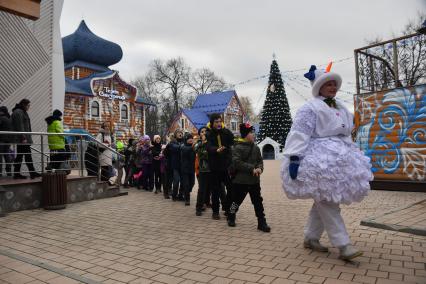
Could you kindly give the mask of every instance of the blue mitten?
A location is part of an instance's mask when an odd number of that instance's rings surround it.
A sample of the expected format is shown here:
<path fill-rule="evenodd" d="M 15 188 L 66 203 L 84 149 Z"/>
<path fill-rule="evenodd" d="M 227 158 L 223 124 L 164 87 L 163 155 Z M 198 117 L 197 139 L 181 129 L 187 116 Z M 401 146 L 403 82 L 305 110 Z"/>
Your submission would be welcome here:
<path fill-rule="evenodd" d="M 297 176 L 300 160 L 298 156 L 292 156 L 290 157 L 289 172 L 290 176 L 293 180 L 297 178 Z"/>

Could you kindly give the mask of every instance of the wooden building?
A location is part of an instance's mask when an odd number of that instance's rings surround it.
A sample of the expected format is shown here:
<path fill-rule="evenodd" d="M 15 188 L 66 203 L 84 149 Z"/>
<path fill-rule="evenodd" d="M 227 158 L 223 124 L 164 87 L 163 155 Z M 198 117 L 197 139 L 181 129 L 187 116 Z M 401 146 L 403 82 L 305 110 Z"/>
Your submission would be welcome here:
<path fill-rule="evenodd" d="M 114 43 L 101 38 L 91 32 L 83 20 L 74 33 L 63 38 L 63 46 L 65 66 L 65 81 L 66 85 L 64 111 L 64 130 L 87 132 L 93 135 L 98 133 L 100 126 L 104 123 L 112 129 L 116 139 L 125 140 L 143 135 L 145 127 L 144 121 L 146 108 L 154 105 L 140 98 L 135 87 L 121 79 L 118 72 L 108 67 L 119 62 L 123 55 L 121 47 Z"/>
<path fill-rule="evenodd" d="M 206 94 L 200 94 L 196 99 L 191 109 L 183 109 L 175 118 L 169 129 L 168 133 L 173 133 L 176 129 L 180 129 L 185 132 L 189 132 L 195 135 L 201 127 L 206 125 L 209 121 L 209 115 L 213 113 L 217 113 L 221 114 L 226 127 L 234 133 L 234 135 L 239 135 L 239 124 L 245 121 L 245 112 L 240 101 L 239 100 L 237 94 L 234 90 L 229 90 L 231 91 L 217 92 Z"/>

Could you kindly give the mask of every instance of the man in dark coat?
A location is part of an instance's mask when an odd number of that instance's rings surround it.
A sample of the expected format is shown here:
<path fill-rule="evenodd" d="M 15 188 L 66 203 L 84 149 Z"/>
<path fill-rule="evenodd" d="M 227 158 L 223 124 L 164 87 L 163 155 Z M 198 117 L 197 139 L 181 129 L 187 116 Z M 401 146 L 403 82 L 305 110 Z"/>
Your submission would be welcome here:
<path fill-rule="evenodd" d="M 190 205 L 190 194 L 194 185 L 195 181 L 195 152 L 193 148 L 193 138 L 192 134 L 188 133 L 184 137 L 184 144 L 181 150 L 181 165 L 182 185 L 183 193 L 185 201 L 185 205 L 188 206 Z"/>
<path fill-rule="evenodd" d="M 183 200 L 182 192 L 178 192 L 181 185 L 182 180 L 181 165 L 181 149 L 183 146 L 183 131 L 179 129 L 175 131 L 174 136 L 175 139 L 170 143 L 170 150 L 171 166 L 173 170 L 173 183 L 172 200 L 174 201 L 178 200 Z"/>
<path fill-rule="evenodd" d="M 21 165 L 24 158 L 30 174 L 31 179 L 33 179 L 42 176 L 36 172 L 33 163 L 31 152 L 31 145 L 33 142 L 31 134 L 17 134 L 15 139 L 17 144 L 17 155 L 15 160 L 14 171 L 14 179 L 24 179 L 27 177 L 20 174 Z M 14 131 L 23 132 L 32 132 L 31 127 L 31 123 L 29 115 L 27 113 L 30 107 L 30 101 L 27 99 L 22 99 L 15 107 L 12 114 L 11 118 Z"/>
<path fill-rule="evenodd" d="M 13 161 L 10 151 L 10 144 L 13 142 L 10 134 L 0 135 L 0 163 L 3 158 L 5 164 L 5 168 L 7 176 L 11 176 L 11 164 Z M 13 131 L 10 115 L 6 106 L 0 106 L 0 131 Z M 0 164 L 0 177 L 2 172 L 2 164 Z"/>
<path fill-rule="evenodd" d="M 165 174 L 165 181 L 163 186 L 163 190 L 164 198 L 166 199 L 170 199 L 170 194 L 172 190 L 173 176 L 173 171 L 171 153 L 171 149 L 172 143 L 175 139 L 174 140 L 174 135 L 172 132 L 169 136 L 169 141 L 163 151 L 164 157 L 166 159 L 165 163 L 166 167 Z"/>
<path fill-rule="evenodd" d="M 230 178 L 228 173 L 228 169 L 232 161 L 232 153 L 231 148 L 234 142 L 234 136 L 232 132 L 225 128 L 221 116 L 218 114 L 212 114 L 210 117 L 210 130 L 208 133 L 207 144 L 209 165 L 211 174 L 210 175 L 210 180 L 209 185 L 211 189 L 212 199 L 212 208 L 213 212 L 212 219 L 220 219 L 219 210 L 219 195 L 223 184 L 230 188 L 231 183 Z"/>

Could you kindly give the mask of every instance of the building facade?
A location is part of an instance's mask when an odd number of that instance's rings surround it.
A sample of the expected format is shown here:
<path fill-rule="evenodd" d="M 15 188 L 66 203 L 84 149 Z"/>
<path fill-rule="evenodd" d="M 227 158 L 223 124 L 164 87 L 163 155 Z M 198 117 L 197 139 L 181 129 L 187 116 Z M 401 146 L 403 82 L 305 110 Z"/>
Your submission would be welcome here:
<path fill-rule="evenodd" d="M 65 87 L 63 70 L 64 66 L 59 22 L 63 3 L 63 0 L 44 0 L 39 3 L 26 3 L 30 1 L 13 1 L 13 7 L 19 8 L 21 4 L 24 9 L 27 4 L 39 6 L 39 19 L 36 15 L 26 18 L 20 17 L 21 13 L 12 14 L 4 11 L 0 11 L 0 25 L 1 29 L 0 36 L 1 63 L 0 74 L 0 104 L 8 107 L 9 111 L 23 98 L 31 100 L 31 107 L 29 111 L 33 131 L 46 132 L 46 124 L 45 119 L 48 113 L 52 113 L 53 109 L 63 109 L 64 101 L 64 91 Z M 37 136 L 33 138 L 37 140 L 34 144 L 39 144 Z M 5 5 L 11 1 L 6 1 L 0 5 Z"/>
<path fill-rule="evenodd" d="M 67 131 L 86 132 L 96 136 L 102 124 L 109 127 L 117 139 L 124 140 L 141 136 L 145 133 L 145 125 L 144 121 L 146 108 L 153 105 L 139 97 L 136 88 L 122 79 L 117 71 L 111 70 L 110 66 L 120 61 L 123 55 L 121 47 L 114 43 L 101 38 L 91 32 L 83 20 L 74 33 L 63 38 L 63 43 L 65 67 L 65 84 L 64 127 Z"/>
<path fill-rule="evenodd" d="M 237 93 L 233 90 L 230 91 L 218 92 L 207 94 L 202 94 L 198 95 L 191 109 L 184 109 L 176 116 L 171 125 L 168 132 L 173 133 L 177 128 L 195 135 L 201 127 L 206 126 L 209 121 L 209 115 L 213 113 L 217 113 L 221 114 L 225 127 L 232 131 L 235 135 L 239 136 L 239 124 L 245 121 L 245 112 L 239 99 Z"/>

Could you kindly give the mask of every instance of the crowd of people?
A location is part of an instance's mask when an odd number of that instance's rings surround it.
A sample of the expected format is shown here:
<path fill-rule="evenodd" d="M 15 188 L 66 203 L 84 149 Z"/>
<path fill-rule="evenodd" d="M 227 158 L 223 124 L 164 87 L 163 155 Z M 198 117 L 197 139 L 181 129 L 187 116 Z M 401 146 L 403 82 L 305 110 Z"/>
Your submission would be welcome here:
<path fill-rule="evenodd" d="M 236 227 L 236 214 L 245 197 L 249 193 L 258 222 L 258 229 L 264 232 L 270 232 L 272 228 L 266 223 L 260 184 L 260 178 L 263 172 L 263 161 L 260 150 L 256 144 L 254 127 L 248 123 L 239 124 L 240 136 L 236 137 L 225 127 L 220 114 L 211 114 L 209 123 L 198 130 L 198 135 L 186 133 L 179 129 L 169 135 L 165 144 L 159 134 L 152 137 L 144 135 L 137 139 L 129 139 L 127 146 L 120 141 L 114 142 L 110 129 L 103 124 L 96 138 L 99 143 L 89 143 L 85 152 L 85 162 L 88 175 L 99 176 L 107 182 L 112 176 L 116 176 L 115 182 L 120 185 L 163 194 L 164 198 L 176 202 L 181 201 L 188 207 L 191 203 L 191 193 L 197 180 L 198 186 L 194 215 L 201 216 L 211 207 L 213 220 L 221 220 L 220 209 L 224 212 L 229 226 Z M 369 183 L 373 178 L 370 161 L 352 141 L 353 117 L 341 101 L 334 99 L 342 83 L 342 79 L 338 74 L 330 72 L 331 65 L 324 71 L 312 66 L 305 77 L 311 81 L 313 98 L 298 110 L 286 141 L 281 173 L 283 189 L 289 199 L 301 199 L 312 198 L 314 202 L 304 232 L 303 247 L 322 252 L 329 250 L 318 241 L 325 230 L 332 244 L 339 249 L 341 258 L 347 261 L 363 254 L 352 245 L 340 211 L 340 204 L 348 204 L 361 201 L 369 192 Z M 5 163 L 7 175 L 11 176 L 13 163 L 13 178 L 18 179 L 27 178 L 19 173 L 24 158 L 32 179 L 40 176 L 34 169 L 31 154 L 32 135 L 25 133 L 13 135 L 0 135 L 0 154 Z M 51 152 L 49 168 L 58 169 L 66 158 L 67 150 L 61 121 L 62 111 L 56 110 L 46 118 L 49 148 Z M 24 99 L 15 106 L 11 116 L 6 107 L 0 107 L 0 131 L 31 132 L 31 123 L 27 112 L 30 106 L 29 100 Z M 10 156 L 12 142 L 17 144 L 16 157 Z"/>
<path fill-rule="evenodd" d="M 200 216 L 210 207 L 212 211 L 212 219 L 221 220 L 220 209 L 225 213 L 229 226 L 235 226 L 236 213 L 248 192 L 253 203 L 258 221 L 258 229 L 264 232 L 270 232 L 271 228 L 266 222 L 261 194 L 260 177 L 263 171 L 263 162 L 260 151 L 255 142 L 254 127 L 248 123 L 240 124 L 240 137 L 236 139 L 231 131 L 226 128 L 219 114 L 211 114 L 209 123 L 198 130 L 198 135 L 186 133 L 179 129 L 169 135 L 165 144 L 159 135 L 155 135 L 151 138 L 145 134 L 137 140 L 129 139 L 127 146 L 118 151 L 124 155 L 123 168 L 125 177 L 123 182 L 122 174 L 116 181 L 126 187 L 135 187 L 140 190 L 152 191 L 156 194 L 162 192 L 165 199 L 170 199 L 175 202 L 181 201 L 188 207 L 191 203 L 191 193 L 197 180 L 198 182 L 198 189 L 196 197 L 195 212 L 196 216 Z"/>

